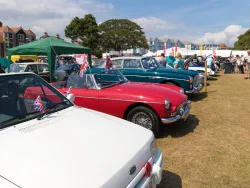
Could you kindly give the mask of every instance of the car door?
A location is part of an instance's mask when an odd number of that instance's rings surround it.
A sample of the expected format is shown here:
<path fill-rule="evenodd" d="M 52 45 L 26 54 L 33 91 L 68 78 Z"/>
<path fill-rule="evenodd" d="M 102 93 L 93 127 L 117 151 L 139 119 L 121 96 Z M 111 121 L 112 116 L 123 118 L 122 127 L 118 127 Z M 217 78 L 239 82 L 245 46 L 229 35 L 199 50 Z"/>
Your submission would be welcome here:
<path fill-rule="evenodd" d="M 38 68 L 38 75 L 44 79 L 49 82 L 50 80 L 49 68 L 48 64 L 37 64 Z"/>
<path fill-rule="evenodd" d="M 133 81 L 140 82 L 144 82 L 146 78 L 144 76 L 144 70 L 143 70 L 139 59 L 124 59 L 123 64 L 121 70 L 121 71 L 125 77 L 126 76 L 128 80 Z"/>

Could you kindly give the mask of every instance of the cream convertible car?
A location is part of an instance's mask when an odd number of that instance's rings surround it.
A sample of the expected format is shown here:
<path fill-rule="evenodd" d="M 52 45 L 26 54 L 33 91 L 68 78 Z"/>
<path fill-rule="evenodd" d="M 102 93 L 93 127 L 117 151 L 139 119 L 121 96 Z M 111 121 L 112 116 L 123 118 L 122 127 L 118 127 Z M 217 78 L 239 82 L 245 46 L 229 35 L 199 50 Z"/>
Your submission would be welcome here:
<path fill-rule="evenodd" d="M 0 188 L 15 188 L 19 187 L 26 188 L 90 188 L 105 187 L 109 188 L 126 187 L 154 187 L 161 182 L 162 173 L 163 157 L 161 151 L 156 148 L 154 136 L 152 132 L 135 124 L 106 114 L 87 109 L 74 106 L 72 102 L 74 96 L 70 93 L 67 98 L 38 76 L 32 73 L 14 73 L 10 74 L 0 74 Z M 40 88 L 40 93 L 36 98 L 27 91 L 28 88 Z"/>

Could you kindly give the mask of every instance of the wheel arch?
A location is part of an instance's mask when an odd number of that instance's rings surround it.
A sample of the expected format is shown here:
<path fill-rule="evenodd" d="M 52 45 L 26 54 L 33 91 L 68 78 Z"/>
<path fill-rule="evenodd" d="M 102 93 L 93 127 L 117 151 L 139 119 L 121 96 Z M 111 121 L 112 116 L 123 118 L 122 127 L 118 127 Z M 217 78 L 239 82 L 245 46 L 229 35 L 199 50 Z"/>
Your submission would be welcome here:
<path fill-rule="evenodd" d="M 142 102 L 136 102 L 138 103 L 134 103 L 127 107 L 124 113 L 123 118 L 123 119 L 127 119 L 127 117 L 130 111 L 134 108 L 139 106 L 143 106 L 148 108 L 154 112 L 157 116 L 159 118 L 160 118 L 158 114 L 154 108 L 153 108 L 149 105 Z"/>
<path fill-rule="evenodd" d="M 170 82 L 176 85 L 177 86 L 181 87 L 180 84 L 175 81 L 171 80 L 164 80 L 159 83 L 163 84 L 167 84 L 165 83 Z"/>

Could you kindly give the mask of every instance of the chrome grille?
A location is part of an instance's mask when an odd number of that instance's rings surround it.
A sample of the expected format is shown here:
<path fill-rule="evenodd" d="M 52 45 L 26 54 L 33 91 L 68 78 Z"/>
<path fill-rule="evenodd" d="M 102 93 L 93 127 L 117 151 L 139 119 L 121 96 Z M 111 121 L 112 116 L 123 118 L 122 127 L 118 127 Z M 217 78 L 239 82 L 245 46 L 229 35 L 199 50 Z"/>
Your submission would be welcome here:
<path fill-rule="evenodd" d="M 181 110 L 184 110 L 187 105 L 187 104 L 188 103 L 186 99 L 182 104 L 178 106 L 176 112 L 178 115 L 182 115 L 183 111 L 182 113 Z"/>
<path fill-rule="evenodd" d="M 203 75 L 200 73 L 194 77 L 193 86 L 196 87 L 200 84 L 204 85 L 204 75 Z"/>

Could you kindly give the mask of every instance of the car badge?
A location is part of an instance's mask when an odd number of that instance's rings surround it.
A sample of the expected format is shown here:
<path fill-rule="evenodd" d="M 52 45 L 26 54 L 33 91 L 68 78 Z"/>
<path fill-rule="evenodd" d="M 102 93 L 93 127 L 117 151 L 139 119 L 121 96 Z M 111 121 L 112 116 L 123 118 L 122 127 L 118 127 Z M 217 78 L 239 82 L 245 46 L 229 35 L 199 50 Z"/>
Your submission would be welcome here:
<path fill-rule="evenodd" d="M 135 165 L 131 167 L 129 171 L 129 175 L 133 175 L 136 171 L 136 169 L 137 169 Z"/>

